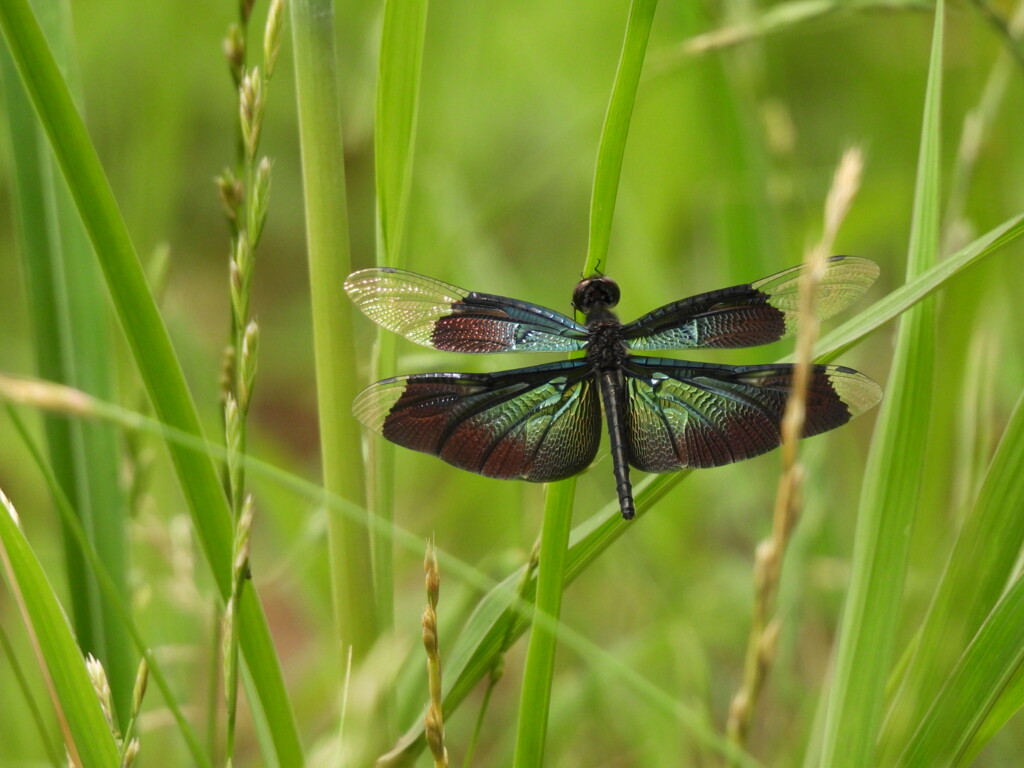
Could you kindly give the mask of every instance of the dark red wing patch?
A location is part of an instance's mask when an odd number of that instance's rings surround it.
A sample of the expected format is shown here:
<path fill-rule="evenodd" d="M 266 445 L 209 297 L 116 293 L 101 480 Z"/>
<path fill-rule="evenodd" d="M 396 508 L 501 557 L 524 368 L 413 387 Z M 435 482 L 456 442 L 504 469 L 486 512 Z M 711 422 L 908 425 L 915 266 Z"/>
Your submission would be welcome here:
<path fill-rule="evenodd" d="M 599 401 L 590 370 L 584 361 L 569 361 L 493 374 L 439 373 L 400 377 L 379 382 L 366 389 L 356 400 L 355 413 L 362 422 L 398 445 L 435 455 L 455 466 L 491 477 L 545 482 L 575 475 L 591 463 L 597 450 L 601 432 Z"/>
<path fill-rule="evenodd" d="M 759 455 L 781 444 L 781 424 L 792 383 L 792 366 L 780 365 L 734 367 L 691 363 L 653 358 L 632 358 L 627 365 L 626 389 L 629 401 L 627 415 L 631 465 L 650 472 L 674 471 L 684 467 L 714 467 Z M 805 438 L 838 427 L 878 402 L 882 391 L 873 381 L 851 369 L 838 366 L 815 366 L 808 391 L 804 432 Z"/>

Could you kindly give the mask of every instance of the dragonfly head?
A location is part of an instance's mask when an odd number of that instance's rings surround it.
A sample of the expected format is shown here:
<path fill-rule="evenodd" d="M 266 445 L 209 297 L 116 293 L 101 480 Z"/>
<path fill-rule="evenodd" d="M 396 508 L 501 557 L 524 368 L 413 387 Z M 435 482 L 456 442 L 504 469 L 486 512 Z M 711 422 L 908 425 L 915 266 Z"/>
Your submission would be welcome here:
<path fill-rule="evenodd" d="M 574 290 L 572 303 L 577 310 L 585 315 L 590 315 L 596 311 L 614 308 L 620 299 L 620 291 L 618 285 L 608 277 L 601 276 L 582 279 Z"/>

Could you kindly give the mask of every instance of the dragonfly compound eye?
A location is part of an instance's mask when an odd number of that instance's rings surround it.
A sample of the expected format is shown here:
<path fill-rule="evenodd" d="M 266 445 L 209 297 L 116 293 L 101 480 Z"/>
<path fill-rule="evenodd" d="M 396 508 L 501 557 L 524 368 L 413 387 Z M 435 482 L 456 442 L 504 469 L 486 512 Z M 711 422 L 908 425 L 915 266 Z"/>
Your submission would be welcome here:
<path fill-rule="evenodd" d="M 589 314 L 599 307 L 609 309 L 616 306 L 620 297 L 620 291 L 618 285 L 609 278 L 601 276 L 599 277 L 586 278 L 578 283 L 574 291 L 573 300 L 573 306 L 582 313 Z"/>

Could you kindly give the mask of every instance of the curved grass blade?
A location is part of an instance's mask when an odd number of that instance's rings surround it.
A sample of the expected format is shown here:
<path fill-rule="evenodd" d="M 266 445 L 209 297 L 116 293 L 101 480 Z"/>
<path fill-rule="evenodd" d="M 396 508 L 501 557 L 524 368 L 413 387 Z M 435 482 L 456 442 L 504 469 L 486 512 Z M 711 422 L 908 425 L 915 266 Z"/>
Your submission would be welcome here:
<path fill-rule="evenodd" d="M 539 621 L 539 616 L 534 616 L 521 691 L 514 767 L 543 765 L 557 638 L 557 629 L 564 584 L 567 549 L 569 539 L 576 478 L 547 485 L 535 595 L 536 611 L 547 620 Z"/>
<path fill-rule="evenodd" d="M 916 724 L 918 745 L 913 749 L 929 751 L 939 735 L 924 736 L 927 731 L 943 730 L 942 741 L 959 731 L 961 742 L 981 725 L 971 719 L 960 718 L 941 723 L 942 715 L 932 707 L 944 685 L 948 688 L 959 673 L 953 669 L 969 663 L 963 654 L 973 652 L 967 647 L 986 622 L 991 620 L 1024 544 L 1024 516 L 1018 513 L 1024 506 L 1024 399 L 1021 395 L 990 464 L 978 496 L 959 533 L 917 640 L 915 653 L 891 708 L 890 719 L 883 734 L 883 747 L 892 752 L 907 744 L 910 724 Z M 991 666 L 986 669 L 993 692 L 1002 693 L 1006 670 Z M 1012 661 L 1012 649 L 1002 648 L 999 653 L 1004 663 Z M 978 701 L 977 710 L 986 712 L 994 706 L 992 701 Z M 984 742 L 976 743 L 974 749 L 980 748 Z M 1022 702 L 1018 692 L 1017 707 Z"/>
<path fill-rule="evenodd" d="M 43 378 L 64 382 L 109 400 L 112 395 L 110 317 L 99 271 L 72 200 L 56 167 L 6 48 L 0 54 L 4 97 L 11 132 L 19 245 L 26 279 L 38 369 Z M 120 459 L 114 431 L 109 424 L 76 422 L 47 414 L 44 423 L 51 462 L 97 548 L 102 551 L 123 596 L 127 594 L 127 505 L 119 483 Z M 82 649 L 103 661 L 118 713 L 128 712 L 136 667 L 129 641 L 65 530 L 64 558 L 73 620 Z M 69 62 L 70 12 L 66 2 L 46 3 L 41 17 L 64 62 Z"/>
<path fill-rule="evenodd" d="M 590 213 L 588 252 L 583 273 L 585 277 L 605 272 L 612 223 L 627 135 L 654 14 L 658 0 L 632 0 L 625 37 L 598 148 Z"/>
<path fill-rule="evenodd" d="M 86 129 L 27 0 L 5 0 L 0 5 L 0 26 L 60 165 L 103 271 L 119 318 L 149 396 L 161 422 L 202 439 L 198 415 L 165 326 L 157 308 L 125 224 Z M 232 527 L 227 500 L 210 456 L 169 444 L 172 460 L 191 513 L 194 526 L 222 598 L 226 599 L 230 589 Z M 264 614 L 253 590 L 247 590 L 239 612 L 241 642 L 256 690 L 271 727 L 278 760 L 283 764 L 301 766 L 303 761 L 296 725 Z"/>
<path fill-rule="evenodd" d="M 962 765 L 965 752 L 998 698 L 1024 663 L 1024 640 L 1021 635 L 1021 628 L 1024 624 L 1024 576 L 1018 576 L 996 605 L 944 685 L 896 764 L 900 768 L 915 766 L 945 766 Z"/>
<path fill-rule="evenodd" d="M 89 768 L 106 768 L 120 763 L 119 752 L 86 669 L 83 657 L 61 606 L 40 564 L 22 531 L 13 505 L 0 489 L 0 554 L 8 581 L 35 647 L 41 657 L 40 661 L 73 764 Z"/>
<path fill-rule="evenodd" d="M 877 421 L 867 465 L 858 513 L 849 589 L 843 610 L 819 765 L 829 768 L 855 768 L 877 764 L 875 756 L 878 735 L 884 711 L 885 682 L 889 676 L 900 619 L 902 586 L 906 571 L 928 436 L 935 355 L 934 303 L 929 301 L 915 307 L 902 316 L 886 397 Z M 936 6 L 932 48 L 926 92 L 907 268 L 908 280 L 918 276 L 934 263 L 939 247 L 939 159 L 944 3 L 940 0 Z"/>
<path fill-rule="evenodd" d="M 81 523 L 77 518 L 52 469 L 46 462 L 41 451 L 32 438 L 26 425 L 11 403 L 6 402 L 6 409 L 18 433 L 49 488 L 70 538 L 112 607 L 113 617 L 123 625 L 126 633 L 134 643 L 137 651 L 146 658 L 150 676 L 163 695 L 164 701 L 184 739 L 195 765 L 204 768 L 212 768 L 209 757 L 203 749 L 198 736 L 185 716 L 160 662 L 138 628 L 131 610 L 129 600 L 122 595 L 105 562 L 89 540 Z"/>
<path fill-rule="evenodd" d="M 926 298 L 942 287 L 945 282 L 1024 235 L 1024 214 L 1018 214 L 991 230 L 960 250 L 914 277 L 909 277 L 906 283 L 820 339 L 816 347 L 815 361 L 820 362 L 831 362 L 866 336 Z M 783 359 L 790 362 L 791 356 Z"/>
<path fill-rule="evenodd" d="M 1014 716 L 1024 709 L 1024 665 L 1020 665 L 988 712 L 984 722 L 975 730 L 970 744 L 960 753 L 957 766 L 971 766 L 978 754 L 1006 724 Z"/>

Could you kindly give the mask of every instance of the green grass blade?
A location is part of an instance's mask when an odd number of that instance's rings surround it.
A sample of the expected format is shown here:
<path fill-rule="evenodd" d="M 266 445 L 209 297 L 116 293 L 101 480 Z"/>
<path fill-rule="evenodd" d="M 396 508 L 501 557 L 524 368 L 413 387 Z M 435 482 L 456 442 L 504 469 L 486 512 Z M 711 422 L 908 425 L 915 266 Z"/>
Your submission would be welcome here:
<path fill-rule="evenodd" d="M 46 463 L 40 450 L 31 437 L 28 428 L 10 403 L 6 403 L 6 409 L 18 433 L 50 489 L 72 544 L 86 563 L 112 609 L 113 617 L 123 625 L 139 653 L 145 655 L 149 670 L 149 677 L 161 691 L 164 701 L 185 741 L 195 765 L 210 768 L 209 756 L 204 752 L 198 736 L 185 716 L 159 660 L 152 651 L 152 645 L 146 641 L 136 623 L 131 610 L 130 598 L 122 595 L 109 569 L 96 549 L 89 540 L 81 523 L 75 515 L 70 503 L 51 468 Z"/>
<path fill-rule="evenodd" d="M 883 738 L 886 753 L 897 754 L 907 742 L 910 727 L 921 722 L 957 662 L 1000 598 L 1011 575 L 1024 542 L 1024 516 L 1018 513 L 1024 506 L 1024 400 L 1022 396 L 1012 414 L 986 474 L 977 499 L 961 528 L 917 640 L 916 650 L 894 702 Z M 951 723 L 947 727 L 954 730 L 957 724 Z"/>
<path fill-rule="evenodd" d="M 566 581 L 567 546 L 570 536 L 575 478 L 548 485 L 540 545 L 536 601 L 537 614 L 546 617 L 551 622 L 534 622 L 526 658 L 521 694 L 514 763 L 517 768 L 542 765 L 547 728 L 557 635 L 555 630 L 560 615 L 562 594 Z M 599 143 L 590 211 L 590 234 L 584 276 L 602 273 L 607 260 L 611 228 L 628 130 L 656 7 L 658 0 L 633 0 L 630 6 L 623 46 Z"/>
<path fill-rule="evenodd" d="M 823 362 L 834 360 L 876 329 L 895 318 L 942 287 L 946 282 L 970 267 L 974 266 L 1024 235 L 1024 214 L 1014 216 L 950 256 L 930 267 L 920 275 L 908 278 L 907 282 L 820 339 L 816 347 L 816 361 Z"/>
<path fill-rule="evenodd" d="M 65 735 L 65 745 L 77 763 L 85 767 L 108 768 L 119 763 L 119 753 L 84 664 L 84 660 L 61 606 L 19 524 L 16 511 L 5 495 L 0 492 L 0 552 L 7 579 L 45 668 L 45 674 Z"/>
<path fill-rule="evenodd" d="M 46 41 L 26 0 L 8 0 L 0 5 L 0 24 L 21 76 L 53 148 L 100 263 L 120 321 L 154 409 L 162 422 L 201 439 L 202 432 L 194 403 L 123 220 L 96 153 Z M 171 444 L 169 448 L 174 466 L 192 516 L 192 521 L 222 597 L 226 597 L 230 588 L 231 531 L 230 512 L 217 472 L 210 458 Z M 278 756 L 283 764 L 302 765 L 302 755 L 295 723 L 262 608 L 253 596 L 240 605 L 240 635 L 244 652 L 272 728 Z"/>
<path fill-rule="evenodd" d="M 385 4 L 376 102 L 375 151 L 377 210 L 382 263 L 398 266 L 405 253 L 402 247 L 411 187 L 421 73 L 428 5 L 426 0 L 404 1 L 389 0 Z"/>
<path fill-rule="evenodd" d="M 935 699 L 897 763 L 899 767 L 930 767 L 964 765 L 963 756 L 997 699 L 1024 663 L 1024 641 L 1020 632 L 1024 623 L 1024 577 L 1018 576 L 996 605 Z"/>
<path fill-rule="evenodd" d="M 986 619 L 1010 579 L 1024 542 L 1024 516 L 1017 511 L 1024 509 L 1024 399 L 1019 399 L 989 466 L 976 501 L 957 537 L 926 617 L 908 669 L 894 701 L 883 737 L 884 754 L 894 756 L 903 748 L 912 725 L 921 722 L 951 670 Z"/>
<path fill-rule="evenodd" d="M 1017 715 L 1024 706 L 1024 665 L 1020 665 L 988 712 L 984 721 L 975 731 L 970 743 L 961 754 L 958 765 L 971 766 L 977 755 L 1007 723 L 1013 716 Z"/>
<path fill-rule="evenodd" d="M 54 768 L 63 768 L 67 765 L 62 746 L 55 738 L 51 737 L 48 728 L 48 720 L 45 716 L 33 693 L 29 679 L 3 626 L 0 624 L 0 646 L 9 667 L 16 680 L 17 689 L 21 692 L 25 706 L 28 710 L 35 728 L 46 752 L 50 765 Z"/>
<path fill-rule="evenodd" d="M 325 490 L 362 506 L 364 499 L 360 427 L 351 414 L 351 403 L 358 391 L 350 307 L 338 299 L 338 293 L 351 269 L 338 78 L 334 43 L 333 4 L 328 0 L 300 0 L 290 3 L 295 58 L 307 237 L 317 376 L 318 408 Z M 339 651 L 352 647 L 356 660 L 364 657 L 377 638 L 374 591 L 370 561 L 370 542 L 366 526 L 347 517 L 329 516 L 328 535 L 334 585 L 335 617 L 340 640 Z"/>
<path fill-rule="evenodd" d="M 389 0 L 385 3 L 378 73 L 374 149 L 376 174 L 377 264 L 404 267 L 406 260 L 404 244 L 412 178 L 423 54 L 428 6 L 426 0 L 396 2 Z M 370 510 L 381 522 L 391 523 L 394 518 L 395 460 L 394 445 L 373 439 L 370 451 Z M 394 621 L 393 551 L 390 536 L 371 535 L 374 552 L 373 563 L 378 615 L 382 631 L 389 631 Z M 373 377 L 393 375 L 397 348 L 395 334 L 378 334 Z"/>
<path fill-rule="evenodd" d="M 540 545 L 536 591 L 536 613 L 545 617 L 548 621 L 533 621 L 521 691 L 514 763 L 515 768 L 543 765 L 557 638 L 557 626 L 565 584 L 567 549 L 571 527 L 573 501 L 575 490 L 575 478 L 548 485 Z"/>
<path fill-rule="evenodd" d="M 612 224 L 627 135 L 654 14 L 657 6 L 657 0 L 632 0 L 623 47 L 599 143 L 591 203 L 588 251 L 583 275 L 593 275 L 605 271 Z"/>
<path fill-rule="evenodd" d="M 915 764 L 908 758 L 919 750 L 928 755 L 937 739 L 945 743 L 956 734 L 958 754 L 970 740 L 972 754 L 994 735 L 996 728 L 988 727 L 980 739 L 981 717 L 998 708 L 996 720 L 990 725 L 999 725 L 1024 702 L 1019 686 L 1007 685 L 1008 675 L 1019 675 L 1020 669 L 1002 667 L 998 664 L 1015 664 L 1013 647 L 993 649 L 993 657 L 979 658 L 975 646 L 982 641 L 978 630 L 991 623 L 1000 609 L 996 607 L 1015 565 L 1024 539 L 1024 518 L 1017 512 L 1024 507 L 1024 394 L 1016 406 L 990 464 L 977 499 L 958 536 L 940 584 L 921 630 L 916 652 L 894 705 L 885 744 L 894 751 L 906 745 L 901 764 Z M 979 715 L 968 719 L 958 712 L 957 719 L 944 721 L 954 703 L 938 704 L 938 699 L 948 698 L 951 687 L 971 685 L 973 677 L 987 675 L 991 697 L 967 697 L 960 705 Z M 916 722 L 917 731 L 909 746 L 906 725 Z"/>
<path fill-rule="evenodd" d="M 98 267 L 64 182 L 53 163 L 7 51 L 3 51 L 5 92 L 14 143 L 13 159 L 18 192 L 19 234 L 23 243 L 23 261 L 28 284 L 39 370 L 44 378 L 65 383 L 109 400 L 113 391 L 109 361 L 113 359 L 108 310 Z M 119 484 L 120 459 L 114 429 L 108 424 L 69 421 L 48 415 L 45 424 L 52 463 L 97 549 L 101 551 L 121 594 L 127 596 L 127 505 Z M 104 662 L 119 717 L 128 711 L 136 667 L 127 636 L 65 531 L 65 561 L 77 635 L 82 648 Z M 47 4 L 41 16 L 66 65 L 70 69 L 70 12 L 65 3 Z"/>
<path fill-rule="evenodd" d="M 894 363 L 869 456 L 858 515 L 850 586 L 843 613 L 820 763 L 828 768 L 854 768 L 877 764 L 874 755 L 883 712 L 885 683 L 890 674 L 893 649 L 899 625 L 902 594 L 928 432 L 935 352 L 933 302 L 926 301 L 903 314 L 898 334 Z M 934 262 L 939 246 L 939 122 L 942 76 L 943 4 L 937 5 L 924 115 L 907 266 L 908 280 L 921 274 Z"/>

